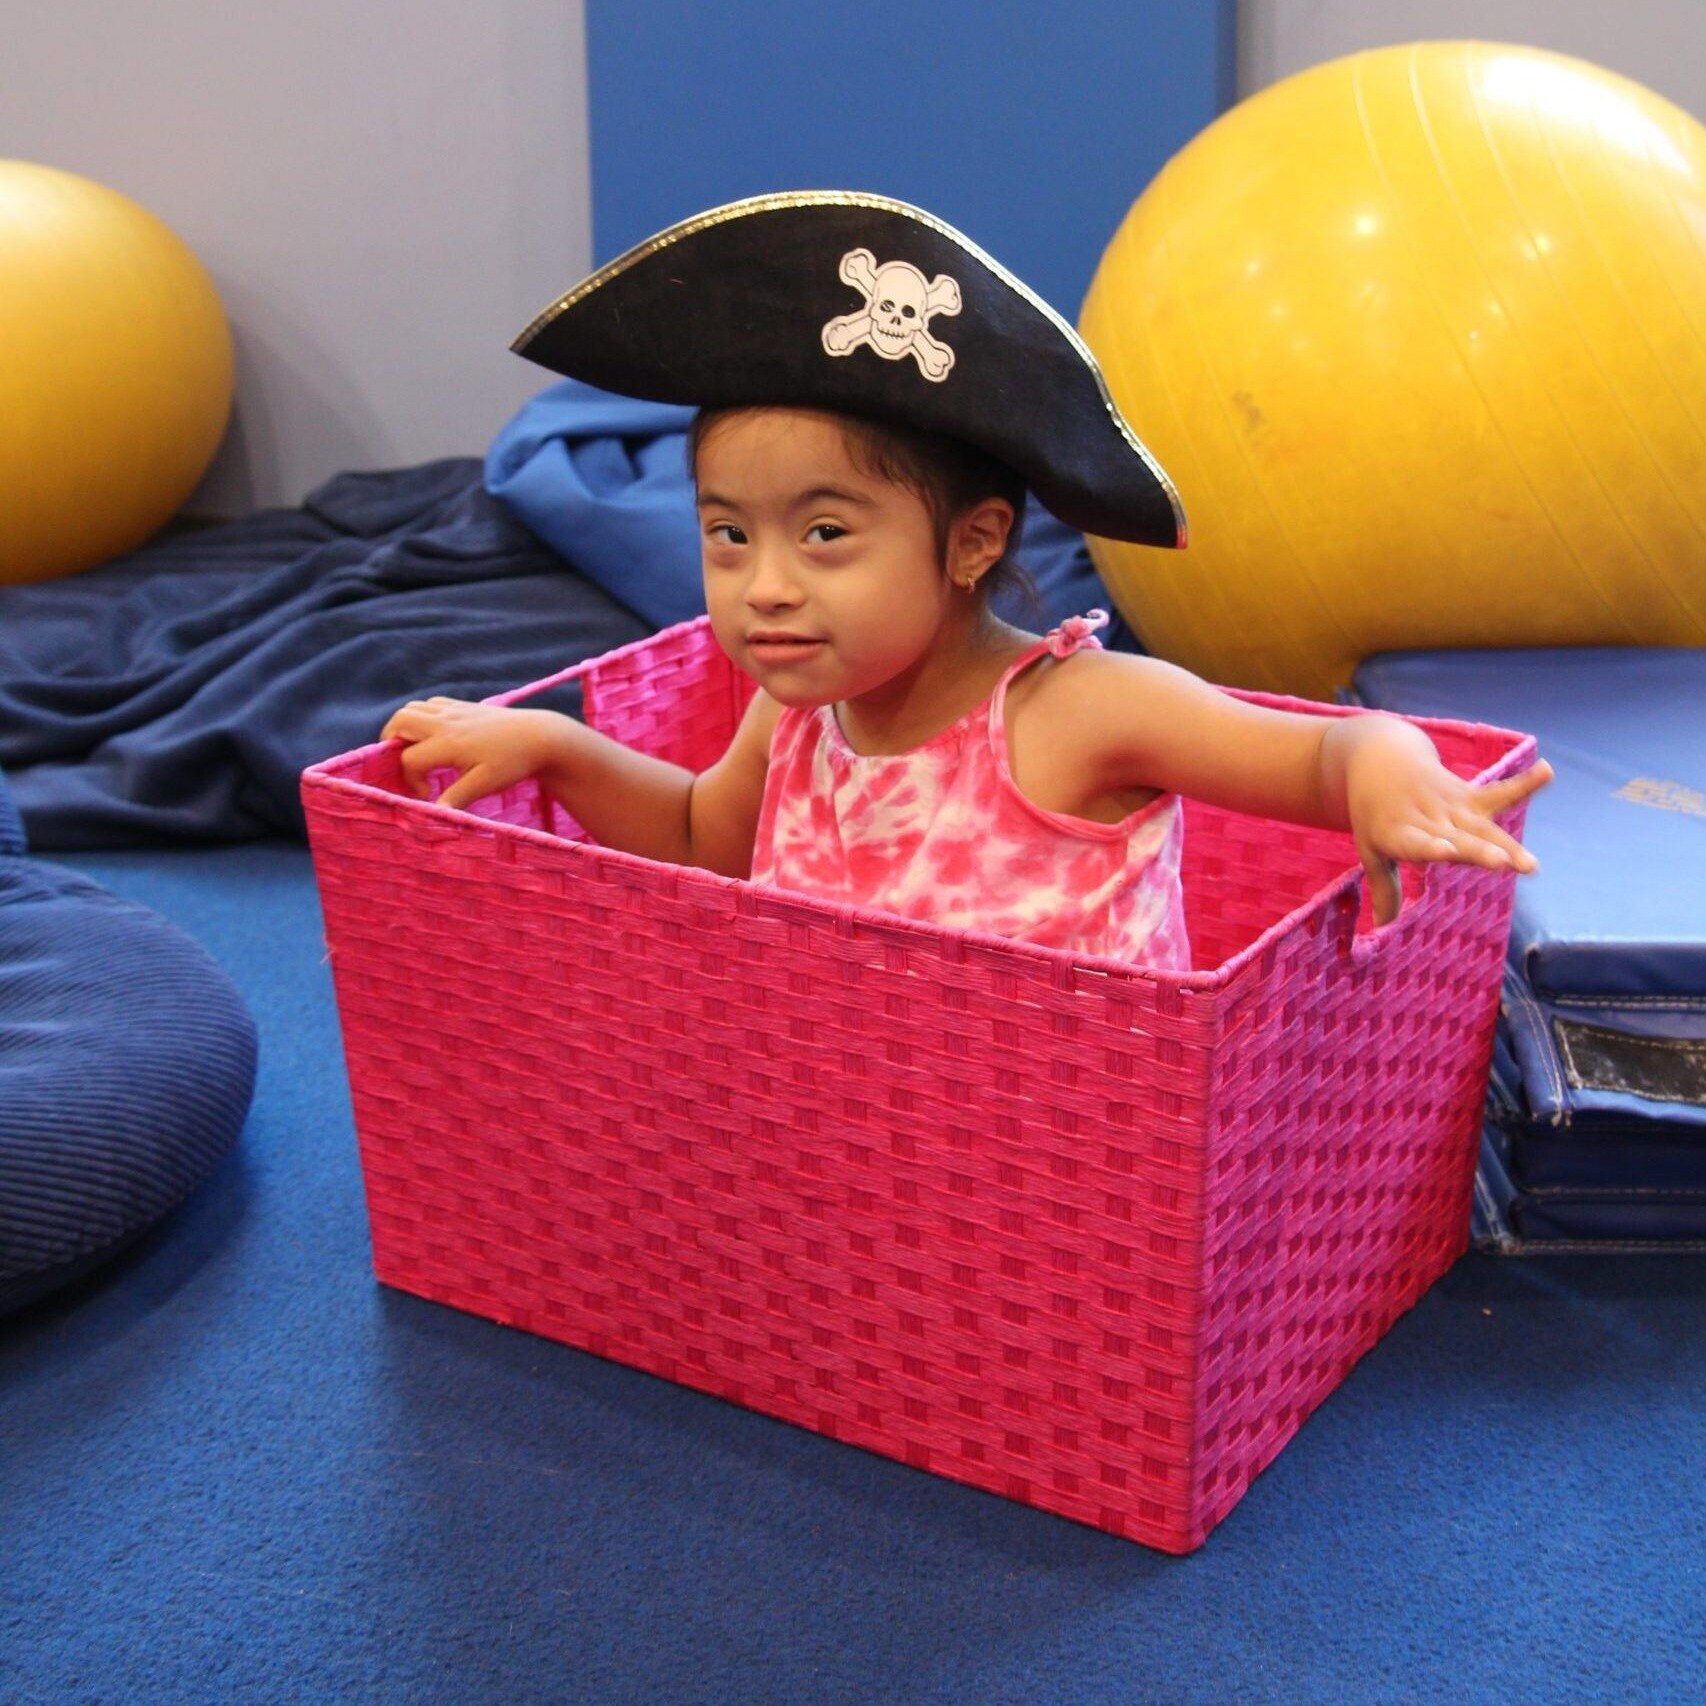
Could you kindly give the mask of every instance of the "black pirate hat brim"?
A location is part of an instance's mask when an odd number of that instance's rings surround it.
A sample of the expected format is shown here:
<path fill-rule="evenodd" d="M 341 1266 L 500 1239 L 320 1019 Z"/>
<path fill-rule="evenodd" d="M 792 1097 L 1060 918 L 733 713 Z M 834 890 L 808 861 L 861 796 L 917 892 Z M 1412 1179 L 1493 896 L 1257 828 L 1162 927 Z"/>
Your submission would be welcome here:
<path fill-rule="evenodd" d="M 711 407 L 762 405 L 819 408 L 902 422 L 971 442 L 1013 468 L 1054 516 L 1088 534 L 1164 547 L 1184 547 L 1187 523 L 1175 488 L 1113 403 L 1100 368 L 1075 331 L 1025 285 L 952 227 L 911 205 L 872 193 L 805 191 L 756 197 L 709 210 L 662 231 L 596 271 L 537 316 L 511 348 L 540 366 L 613 392 L 656 401 Z M 886 274 L 882 312 L 874 282 Z"/>

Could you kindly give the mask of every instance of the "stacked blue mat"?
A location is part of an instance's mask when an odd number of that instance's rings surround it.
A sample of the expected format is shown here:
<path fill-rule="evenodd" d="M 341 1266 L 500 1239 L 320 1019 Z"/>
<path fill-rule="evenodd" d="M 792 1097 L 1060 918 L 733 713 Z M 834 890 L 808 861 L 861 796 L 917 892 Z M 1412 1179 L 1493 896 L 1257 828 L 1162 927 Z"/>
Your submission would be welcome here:
<path fill-rule="evenodd" d="M 1507 1252 L 1596 1248 L 1706 1248 L 1706 648 L 1591 647 L 1391 652 L 1372 657 L 1357 670 L 1347 699 L 1388 710 L 1479 721 L 1532 732 L 1557 778 L 1530 801 L 1525 838 L 1542 868 L 1519 881 L 1477 1186 L 1476 1239 L 1480 1247 Z"/>

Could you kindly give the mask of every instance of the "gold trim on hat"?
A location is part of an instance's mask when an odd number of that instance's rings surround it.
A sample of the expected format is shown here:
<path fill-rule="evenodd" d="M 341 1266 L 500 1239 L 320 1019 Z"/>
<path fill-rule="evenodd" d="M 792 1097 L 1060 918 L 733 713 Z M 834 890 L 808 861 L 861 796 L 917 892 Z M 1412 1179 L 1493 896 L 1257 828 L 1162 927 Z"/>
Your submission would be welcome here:
<path fill-rule="evenodd" d="M 1186 544 L 1187 525 L 1181 501 L 1171 480 L 1132 429 L 1113 400 L 1098 363 L 1075 329 L 1050 305 L 981 248 L 947 223 L 915 205 L 873 193 L 844 191 L 794 191 L 750 197 L 701 212 L 641 242 L 594 272 L 536 316 L 509 348 L 516 354 L 555 318 L 596 289 L 655 252 L 711 226 L 746 215 L 799 207 L 837 205 L 901 213 L 936 231 L 975 258 L 1046 317 L 1063 333 L 1094 377 L 1105 406 L 1116 427 L 1162 487 L 1173 511 L 1179 548 Z"/>

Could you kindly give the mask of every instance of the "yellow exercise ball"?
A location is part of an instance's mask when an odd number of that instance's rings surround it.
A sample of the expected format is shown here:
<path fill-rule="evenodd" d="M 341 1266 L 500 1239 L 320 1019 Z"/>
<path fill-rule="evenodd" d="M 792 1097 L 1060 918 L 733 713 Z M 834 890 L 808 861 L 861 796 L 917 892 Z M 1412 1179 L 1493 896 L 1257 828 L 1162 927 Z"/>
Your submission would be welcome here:
<path fill-rule="evenodd" d="M 1474 42 L 1429 42 L 1356 54 L 1297 74 L 1234 106 L 1173 158 L 1133 206 L 1101 260 L 1079 322 L 1118 405 L 1179 487 L 1191 531 L 1184 553 L 1092 539 L 1091 551 L 1115 601 L 1151 651 L 1222 683 L 1327 698 L 1364 655 L 1388 649 L 1601 644 L 1706 645 L 1706 127 L 1640 85 L 1583 62 L 1539 50 Z"/>
<path fill-rule="evenodd" d="M 141 544 L 171 518 L 202 479 L 223 436 L 232 400 L 235 362 L 229 329 L 213 283 L 191 250 L 151 212 L 110 188 L 62 170 L 17 160 L 0 160 L 0 583 L 42 580 L 86 568 Z"/>

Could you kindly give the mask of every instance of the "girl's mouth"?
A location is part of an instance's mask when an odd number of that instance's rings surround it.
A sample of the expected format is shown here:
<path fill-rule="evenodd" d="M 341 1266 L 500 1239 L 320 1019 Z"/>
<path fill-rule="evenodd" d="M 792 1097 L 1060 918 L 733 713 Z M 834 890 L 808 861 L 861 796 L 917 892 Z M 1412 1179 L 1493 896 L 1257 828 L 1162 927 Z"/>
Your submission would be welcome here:
<path fill-rule="evenodd" d="M 768 662 L 781 663 L 799 661 L 815 655 L 825 643 L 821 640 L 790 640 L 754 638 L 748 642 L 754 656 Z"/>

